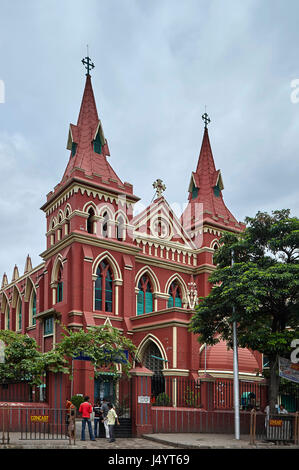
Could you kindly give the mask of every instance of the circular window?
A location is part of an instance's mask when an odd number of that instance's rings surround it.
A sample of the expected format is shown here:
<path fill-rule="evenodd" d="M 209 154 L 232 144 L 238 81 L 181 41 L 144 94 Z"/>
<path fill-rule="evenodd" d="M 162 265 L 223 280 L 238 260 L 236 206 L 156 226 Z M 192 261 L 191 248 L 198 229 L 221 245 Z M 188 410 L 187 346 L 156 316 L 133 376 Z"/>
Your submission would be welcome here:
<path fill-rule="evenodd" d="M 171 236 L 171 229 L 170 225 L 167 220 L 160 218 L 162 217 L 158 217 L 153 220 L 153 221 L 151 225 L 151 231 L 154 236 L 158 238 L 165 239 L 169 239 Z"/>

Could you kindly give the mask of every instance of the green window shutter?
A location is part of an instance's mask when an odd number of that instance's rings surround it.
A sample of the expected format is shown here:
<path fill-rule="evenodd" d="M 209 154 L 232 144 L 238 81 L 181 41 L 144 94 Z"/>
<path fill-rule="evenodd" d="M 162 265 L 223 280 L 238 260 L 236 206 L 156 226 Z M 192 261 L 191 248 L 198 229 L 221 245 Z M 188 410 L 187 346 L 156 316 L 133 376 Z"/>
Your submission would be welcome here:
<path fill-rule="evenodd" d="M 146 292 L 145 295 L 145 313 L 148 313 L 153 311 L 153 297 L 152 292 Z"/>
<path fill-rule="evenodd" d="M 58 282 L 57 289 L 57 303 L 61 302 L 63 299 L 63 282 Z"/>
<path fill-rule="evenodd" d="M 95 310 L 102 310 L 102 277 L 100 273 L 97 278 L 95 284 Z M 99 273 L 99 270 L 98 271 Z"/>
<path fill-rule="evenodd" d="M 77 149 L 77 144 L 78 143 L 72 142 L 72 146 L 71 151 L 72 157 L 74 157 L 76 153 Z"/>
<path fill-rule="evenodd" d="M 112 279 L 111 274 L 109 268 L 106 273 L 105 284 L 105 311 L 108 312 L 112 312 Z"/>
<path fill-rule="evenodd" d="M 93 142 L 94 152 L 100 154 L 102 153 L 102 147 L 100 137 L 98 133 L 96 137 L 96 138 Z"/>
<path fill-rule="evenodd" d="M 220 189 L 218 185 L 216 186 L 214 186 L 213 190 L 214 188 L 214 195 L 217 197 L 221 196 L 220 195 Z"/>
<path fill-rule="evenodd" d="M 36 325 L 36 295 L 34 292 L 33 296 L 32 309 L 32 325 Z"/>
<path fill-rule="evenodd" d="M 144 313 L 144 294 L 143 290 L 140 290 L 137 296 L 137 315 L 140 315 Z"/>
<path fill-rule="evenodd" d="M 175 305 L 176 307 L 180 307 L 181 309 L 182 305 L 182 302 L 180 297 L 175 297 Z"/>
<path fill-rule="evenodd" d="M 173 306 L 173 298 L 171 294 L 168 300 L 168 308 L 172 308 Z"/>
<path fill-rule="evenodd" d="M 44 328 L 44 335 L 52 334 L 53 332 L 53 317 L 48 317 L 50 318 L 45 319 Z"/>
<path fill-rule="evenodd" d="M 19 330 L 22 329 L 22 305 L 21 300 L 19 304 L 18 319 L 18 328 Z"/>
<path fill-rule="evenodd" d="M 198 189 L 193 183 L 192 194 L 192 199 L 195 199 L 198 195 Z"/>

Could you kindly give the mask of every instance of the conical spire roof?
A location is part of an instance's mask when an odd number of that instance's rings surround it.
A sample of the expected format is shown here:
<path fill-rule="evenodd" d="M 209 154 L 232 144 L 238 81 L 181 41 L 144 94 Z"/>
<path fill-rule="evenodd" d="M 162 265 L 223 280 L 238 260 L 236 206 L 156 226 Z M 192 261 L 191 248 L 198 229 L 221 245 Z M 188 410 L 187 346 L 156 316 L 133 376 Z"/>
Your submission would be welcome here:
<path fill-rule="evenodd" d="M 77 123 L 77 124 L 70 124 L 67 145 L 67 149 L 70 150 L 70 157 L 61 181 L 47 196 L 47 201 L 40 209 L 46 210 L 52 200 L 70 184 L 74 181 L 92 186 L 98 189 L 128 197 L 132 201 L 136 201 L 140 199 L 133 194 L 133 186 L 127 182 L 122 182 L 106 159 L 110 155 L 107 141 L 104 135 L 102 124 L 99 118 L 92 86 L 90 74 L 87 72 L 85 85 Z"/>
<path fill-rule="evenodd" d="M 198 210 L 202 208 L 198 203 L 202 203 L 203 218 L 203 222 L 209 222 L 217 226 L 231 226 L 238 230 L 239 224 L 235 218 L 225 205 L 222 194 L 224 187 L 220 170 L 216 170 L 207 127 L 205 127 L 203 137 L 201 148 L 196 169 L 196 171 L 192 172 L 188 190 L 189 192 L 189 203 L 182 216 L 182 220 L 187 230 L 194 226 L 198 220 Z"/>
<path fill-rule="evenodd" d="M 71 152 L 68 164 L 62 179 L 62 184 L 71 177 L 75 169 L 81 169 L 89 177 L 93 175 L 101 176 L 106 180 L 111 177 L 116 182 L 122 185 L 121 181 L 108 162 L 106 157 L 110 155 L 107 140 L 105 139 L 101 122 L 98 116 L 90 75 L 87 75 L 84 91 L 77 123 L 76 125 L 72 124 L 70 126 L 67 147 Z M 98 142 L 97 148 L 95 152 L 95 142 Z"/>

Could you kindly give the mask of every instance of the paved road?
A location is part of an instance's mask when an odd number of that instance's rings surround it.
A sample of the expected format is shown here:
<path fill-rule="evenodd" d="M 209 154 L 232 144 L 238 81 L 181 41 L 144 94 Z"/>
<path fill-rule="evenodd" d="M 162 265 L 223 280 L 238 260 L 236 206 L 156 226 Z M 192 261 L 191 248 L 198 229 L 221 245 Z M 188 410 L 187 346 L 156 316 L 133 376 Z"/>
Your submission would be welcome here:
<path fill-rule="evenodd" d="M 131 439 L 118 438 L 115 442 L 111 443 L 104 438 L 96 439 L 95 443 L 87 439 L 86 441 L 76 440 L 75 444 L 70 445 L 68 440 L 20 440 L 20 433 L 10 433 L 10 440 L 9 445 L 0 443 L 0 450 L 4 448 L 25 449 L 70 449 L 74 448 L 85 449 L 130 449 L 134 450 L 145 449 L 173 449 L 174 447 L 168 443 L 155 442 L 147 439 L 139 438 L 129 438 Z"/>

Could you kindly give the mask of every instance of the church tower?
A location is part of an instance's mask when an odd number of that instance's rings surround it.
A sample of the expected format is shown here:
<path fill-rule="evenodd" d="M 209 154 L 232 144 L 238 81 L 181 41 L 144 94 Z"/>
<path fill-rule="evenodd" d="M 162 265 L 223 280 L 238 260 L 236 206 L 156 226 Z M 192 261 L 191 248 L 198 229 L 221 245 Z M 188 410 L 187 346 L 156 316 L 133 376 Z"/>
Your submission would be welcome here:
<path fill-rule="evenodd" d="M 221 171 L 216 169 L 208 132 L 208 126 L 210 119 L 206 112 L 202 117 L 205 124 L 203 138 L 196 169 L 191 175 L 188 191 L 188 203 L 186 208 L 181 217 L 181 222 L 185 229 L 196 246 L 198 273 L 198 279 L 197 283 L 199 296 L 204 296 L 208 295 L 210 288 L 208 279 L 215 267 L 213 263 L 213 255 L 215 251 L 219 246 L 219 239 L 224 231 L 228 231 L 236 233 L 242 232 L 246 226 L 242 223 L 237 221 L 225 204 L 222 193 L 224 186 Z"/>
<path fill-rule="evenodd" d="M 44 294 L 40 300 L 40 309 L 48 316 L 58 317 L 67 325 L 75 328 L 96 325 L 94 310 L 98 311 L 100 316 L 105 312 L 117 316 L 122 307 L 123 297 L 119 291 L 123 283 L 123 278 L 117 266 L 123 264 L 122 253 L 130 254 L 137 251 L 133 243 L 131 220 L 133 216 L 133 206 L 139 199 L 133 193 L 133 186 L 127 182 L 122 182 L 108 161 L 110 154 L 108 144 L 97 109 L 91 81 L 90 71 L 93 66 L 88 56 L 82 61 L 87 69 L 85 86 L 78 118 L 76 124 L 70 124 L 67 142 L 67 148 L 70 152 L 68 163 L 61 180 L 47 196 L 47 200 L 41 209 L 45 212 L 47 221 L 47 248 L 41 255 L 45 262 Z M 103 279 L 112 285 L 109 295 L 102 287 Z M 102 296 L 104 290 L 107 297 Z"/>

